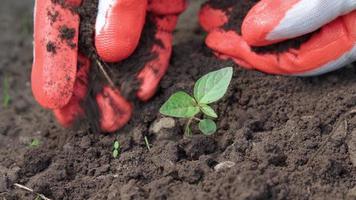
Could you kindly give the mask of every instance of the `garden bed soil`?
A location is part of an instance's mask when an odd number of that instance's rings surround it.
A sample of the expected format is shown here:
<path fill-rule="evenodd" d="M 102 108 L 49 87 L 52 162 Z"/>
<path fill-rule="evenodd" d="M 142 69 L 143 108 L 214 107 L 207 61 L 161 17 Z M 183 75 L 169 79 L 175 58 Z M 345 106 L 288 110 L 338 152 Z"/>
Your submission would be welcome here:
<path fill-rule="evenodd" d="M 34 101 L 30 91 L 29 78 L 32 54 L 31 49 L 31 30 L 26 19 L 31 18 L 31 3 L 25 3 L 21 0 L 4 1 L 13 9 L 4 9 L 0 6 L 0 16 L 3 22 L 4 34 L 1 38 L 0 65 L 1 89 L 4 90 L 3 81 L 5 76 L 9 77 L 11 102 L 9 107 L 0 107 L 0 199 L 35 199 L 36 196 L 13 186 L 14 182 L 25 185 L 52 199 L 80 200 L 85 199 L 241 199 L 356 199 L 356 67 L 350 66 L 323 76 L 307 78 L 273 76 L 254 71 L 249 71 L 235 66 L 234 77 L 227 95 L 218 103 L 213 106 L 219 114 L 217 122 L 219 129 L 215 135 L 208 137 L 201 135 L 196 130 L 191 138 L 183 135 L 184 120 L 166 119 L 158 113 L 159 108 L 170 95 L 179 90 L 191 92 L 195 81 L 203 75 L 213 70 L 228 66 L 234 66 L 233 62 L 217 60 L 205 46 L 202 39 L 182 43 L 176 42 L 169 70 L 154 98 L 148 102 L 136 105 L 133 118 L 125 128 L 113 134 L 103 134 L 91 129 L 74 130 L 61 128 L 54 120 L 50 113 L 39 107 Z M 116 160 L 112 156 L 112 147 L 115 139 L 121 142 L 121 154 Z M 41 143 L 35 147 L 29 146 L 32 139 L 38 139 Z M 19 17 L 24 20 L 24 24 L 14 23 Z M 145 142 L 146 136 L 150 144 L 150 151 Z"/>

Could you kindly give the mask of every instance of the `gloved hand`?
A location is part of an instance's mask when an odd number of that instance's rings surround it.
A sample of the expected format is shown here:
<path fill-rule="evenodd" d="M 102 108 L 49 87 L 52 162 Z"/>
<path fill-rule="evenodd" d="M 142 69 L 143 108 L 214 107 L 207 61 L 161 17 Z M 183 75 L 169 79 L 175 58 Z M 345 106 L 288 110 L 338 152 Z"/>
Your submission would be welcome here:
<path fill-rule="evenodd" d="M 235 20 L 237 16 L 231 16 L 228 9 L 224 10 L 220 9 L 216 6 L 217 2 L 221 5 L 230 3 L 231 8 L 237 3 L 233 1 L 210 0 L 202 8 L 199 16 L 202 27 L 209 33 L 206 39 L 206 44 L 221 58 L 231 58 L 239 65 L 250 69 L 254 69 L 273 74 L 294 75 L 306 76 L 323 74 L 340 68 L 356 60 L 356 10 L 356 0 L 261 0 L 249 11 L 242 24 L 241 31 L 241 36 L 238 32 L 222 27 L 231 20 Z M 285 41 L 285 40 L 302 36 L 312 32 L 311 38 L 304 43 L 298 48 L 293 48 L 283 52 L 256 53 L 252 47 L 269 45 Z M 241 27 L 233 27 L 233 29 L 238 29 Z"/>
<path fill-rule="evenodd" d="M 83 0 L 36 0 L 34 26 L 34 59 L 32 71 L 32 88 L 34 96 L 42 107 L 53 110 L 60 124 L 66 127 L 86 114 L 81 102 L 87 97 L 91 60 L 78 53 L 78 41 L 80 18 L 75 10 L 81 6 Z M 119 62 L 129 57 L 137 47 L 146 19 L 146 13 L 150 13 L 151 18 L 157 29 L 154 40 L 159 40 L 161 44 L 154 44 L 150 51 L 156 55 L 154 59 L 150 60 L 136 76 L 141 84 L 136 95 L 140 100 L 145 101 L 152 97 L 160 81 L 167 69 L 172 49 L 172 32 L 176 25 L 178 16 L 186 7 L 186 0 L 99 0 L 98 11 L 95 27 L 95 45 L 97 53 L 103 62 Z M 126 124 L 131 117 L 132 105 L 122 97 L 117 89 L 105 84 L 95 98 L 100 115 L 99 125 L 102 131 L 111 132 L 120 128 Z"/>

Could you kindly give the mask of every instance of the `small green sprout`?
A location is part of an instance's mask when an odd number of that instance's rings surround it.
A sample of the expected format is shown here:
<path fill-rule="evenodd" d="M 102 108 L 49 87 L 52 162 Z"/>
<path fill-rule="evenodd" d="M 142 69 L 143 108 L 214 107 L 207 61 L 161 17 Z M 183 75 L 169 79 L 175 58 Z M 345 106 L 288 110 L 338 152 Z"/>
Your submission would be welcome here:
<path fill-rule="evenodd" d="M 10 89 L 9 85 L 9 81 L 8 76 L 4 76 L 3 83 L 3 107 L 6 108 L 8 107 L 11 99 L 11 96 L 9 94 L 9 89 Z"/>
<path fill-rule="evenodd" d="M 119 141 L 115 141 L 113 145 L 113 150 L 112 154 L 113 152 L 113 157 L 116 158 L 119 156 L 120 152 L 120 145 Z"/>
<path fill-rule="evenodd" d="M 205 75 L 199 79 L 196 83 L 194 87 L 194 98 L 185 92 L 181 91 L 175 93 L 164 103 L 160 109 L 160 113 L 164 115 L 173 117 L 182 118 L 187 118 L 188 120 L 185 129 L 185 135 L 191 135 L 191 130 L 190 126 L 194 119 L 195 120 L 199 121 L 198 127 L 203 134 L 207 135 L 211 135 L 215 133 L 217 129 L 216 123 L 210 118 L 216 118 L 218 117 L 217 113 L 208 105 L 219 100 L 226 94 L 227 90 L 232 78 L 233 72 L 232 66 L 215 71 L 211 72 Z M 202 112 L 205 116 L 205 119 L 200 119 L 194 116 Z"/>
<path fill-rule="evenodd" d="M 146 146 L 149 151 L 151 150 L 151 146 L 148 140 L 147 136 L 144 137 L 144 138 Z"/>
<path fill-rule="evenodd" d="M 32 139 L 30 144 L 29 145 L 30 148 L 38 148 L 39 147 L 41 143 L 39 139 Z"/>

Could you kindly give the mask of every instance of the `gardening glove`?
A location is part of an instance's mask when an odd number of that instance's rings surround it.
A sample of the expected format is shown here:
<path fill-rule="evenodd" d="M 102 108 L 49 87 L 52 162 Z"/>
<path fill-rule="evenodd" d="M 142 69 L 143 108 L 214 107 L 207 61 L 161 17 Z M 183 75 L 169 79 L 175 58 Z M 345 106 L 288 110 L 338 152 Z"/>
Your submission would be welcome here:
<path fill-rule="evenodd" d="M 235 18 L 229 14 L 229 9 L 225 10 L 216 8 L 212 3 L 222 0 L 210 0 L 201 9 L 199 18 L 201 26 L 209 33 L 206 39 L 206 44 L 221 58 L 234 60 L 238 64 L 243 67 L 273 74 L 304 76 L 320 75 L 340 68 L 356 60 L 356 10 L 356 0 L 262 0 L 255 4 L 244 19 L 241 28 L 241 35 L 234 30 L 241 27 L 225 28 L 224 25 Z M 257 53 L 252 48 L 259 47 L 278 43 L 304 35 L 312 32 L 312 36 L 298 48 L 292 48 L 287 51 L 281 52 Z M 230 1 L 231 9 L 236 2 Z"/>
<path fill-rule="evenodd" d="M 56 117 L 61 125 L 68 127 L 86 114 L 81 102 L 87 97 L 89 81 L 89 74 L 91 62 L 88 58 L 78 52 L 78 45 L 80 18 L 76 11 L 82 5 L 82 0 L 36 0 L 34 22 L 34 58 L 32 72 L 32 90 L 35 98 L 44 108 L 53 110 Z M 146 19 L 146 15 L 150 12 L 150 17 L 157 29 L 155 37 L 148 39 L 161 41 L 151 47 L 151 53 L 156 56 L 146 63 L 142 70 L 135 75 L 140 84 L 136 95 L 141 101 L 146 101 L 153 96 L 160 81 L 166 72 L 172 50 L 172 32 L 176 25 L 178 16 L 186 7 L 186 0 L 99 0 L 98 11 L 95 27 L 95 43 L 96 51 L 102 61 L 107 62 L 119 62 L 129 57 L 136 50 Z M 100 116 L 99 123 L 101 130 L 107 132 L 112 132 L 122 127 L 129 121 L 133 109 L 131 104 L 121 95 L 119 90 L 109 85 L 102 85 L 101 91 L 95 97 Z"/>

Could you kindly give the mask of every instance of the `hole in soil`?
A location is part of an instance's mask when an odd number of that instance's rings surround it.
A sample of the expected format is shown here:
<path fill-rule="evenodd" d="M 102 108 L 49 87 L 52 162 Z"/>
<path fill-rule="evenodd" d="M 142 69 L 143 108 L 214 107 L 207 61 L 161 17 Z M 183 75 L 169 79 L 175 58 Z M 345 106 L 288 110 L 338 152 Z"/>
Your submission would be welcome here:
<path fill-rule="evenodd" d="M 206 164 L 211 168 L 213 169 L 219 162 L 216 161 L 210 158 L 206 160 Z"/>
<path fill-rule="evenodd" d="M 269 163 L 275 166 L 280 167 L 285 167 L 287 166 L 287 162 L 286 161 L 288 157 L 284 155 L 275 155 L 277 156 L 273 156 L 269 161 Z"/>

